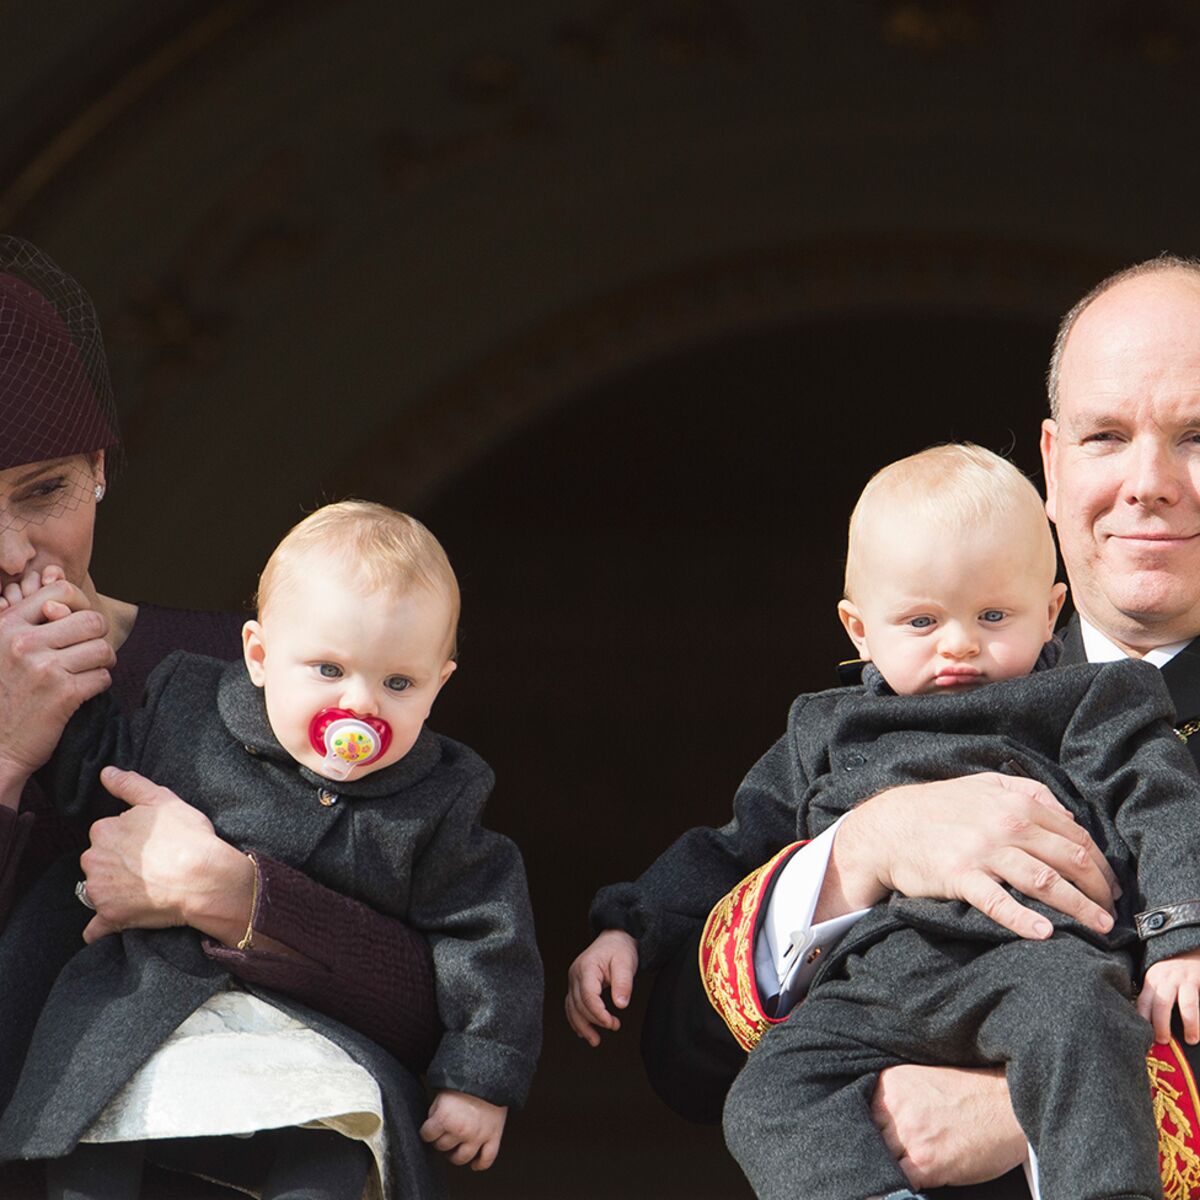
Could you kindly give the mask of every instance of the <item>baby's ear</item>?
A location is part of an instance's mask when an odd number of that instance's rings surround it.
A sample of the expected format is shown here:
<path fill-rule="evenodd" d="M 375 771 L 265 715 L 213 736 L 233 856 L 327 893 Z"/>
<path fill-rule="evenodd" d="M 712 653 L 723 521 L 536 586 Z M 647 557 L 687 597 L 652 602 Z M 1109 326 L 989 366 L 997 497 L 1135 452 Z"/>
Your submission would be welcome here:
<path fill-rule="evenodd" d="M 265 664 L 266 650 L 262 627 L 258 621 L 246 621 L 242 631 L 244 661 L 250 678 L 254 686 L 263 687 L 265 680 Z"/>
<path fill-rule="evenodd" d="M 851 600 L 844 599 L 838 603 L 838 615 L 845 630 L 858 651 L 860 657 L 866 661 L 870 661 L 870 653 L 867 641 L 865 627 L 860 612 Z"/>
<path fill-rule="evenodd" d="M 1067 592 L 1066 584 L 1059 582 L 1054 585 L 1050 598 L 1049 613 L 1049 636 L 1053 635 L 1054 629 L 1066 598 Z"/>

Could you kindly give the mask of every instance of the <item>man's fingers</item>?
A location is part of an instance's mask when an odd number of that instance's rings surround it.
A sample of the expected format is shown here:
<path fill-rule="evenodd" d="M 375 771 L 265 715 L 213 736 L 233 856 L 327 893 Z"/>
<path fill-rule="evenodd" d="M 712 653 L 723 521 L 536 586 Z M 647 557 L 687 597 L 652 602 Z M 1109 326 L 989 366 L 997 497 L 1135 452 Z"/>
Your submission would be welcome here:
<path fill-rule="evenodd" d="M 1046 819 L 1043 826 L 1047 832 L 1062 838 L 1071 843 L 1074 849 L 1066 851 L 1061 863 L 1056 864 L 1066 877 L 1077 883 L 1099 903 L 1106 904 L 1111 897 L 1120 897 L 1121 891 L 1115 873 L 1102 852 L 1087 832 L 1046 787 L 1023 779 L 1022 784 L 1034 786 L 1025 792 L 1045 811 Z M 1105 895 L 1095 883 L 1092 872 L 1098 872 L 1103 878 L 1109 894 Z"/>
<path fill-rule="evenodd" d="M 997 856 L 994 868 L 996 875 L 1022 893 L 1047 905 L 1100 933 L 1106 933 L 1112 929 L 1113 918 L 1107 909 L 1098 904 L 1045 860 L 1029 852 L 1013 847 Z M 1092 876 L 1092 881 L 1102 880 L 1101 876 Z"/>
<path fill-rule="evenodd" d="M 975 872 L 964 882 L 961 895 L 964 900 L 1002 926 L 1024 938 L 1035 940 L 1044 940 L 1052 934 L 1052 925 L 1048 919 L 1021 904 L 996 881 L 982 871 Z"/>
<path fill-rule="evenodd" d="M 877 1084 L 871 1102 L 871 1117 L 888 1149 L 894 1158 L 899 1160 L 905 1155 L 905 1148 L 890 1112 L 884 1101 L 885 1081 L 887 1076 L 882 1076 Z"/>
<path fill-rule="evenodd" d="M 123 770 L 108 765 L 100 773 L 101 784 L 114 796 L 132 806 L 139 805 L 152 805 L 160 802 L 166 790 L 137 772 Z"/>

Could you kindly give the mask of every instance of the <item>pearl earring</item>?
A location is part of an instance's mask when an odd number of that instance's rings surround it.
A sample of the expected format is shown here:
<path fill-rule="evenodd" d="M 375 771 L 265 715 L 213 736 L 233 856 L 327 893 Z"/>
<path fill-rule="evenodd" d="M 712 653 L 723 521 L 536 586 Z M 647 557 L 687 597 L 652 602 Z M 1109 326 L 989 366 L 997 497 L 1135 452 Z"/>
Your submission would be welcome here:
<path fill-rule="evenodd" d="M 105 493 L 105 486 L 101 483 L 97 483 L 94 488 L 94 497 L 97 502 L 101 501 L 104 497 Z"/>

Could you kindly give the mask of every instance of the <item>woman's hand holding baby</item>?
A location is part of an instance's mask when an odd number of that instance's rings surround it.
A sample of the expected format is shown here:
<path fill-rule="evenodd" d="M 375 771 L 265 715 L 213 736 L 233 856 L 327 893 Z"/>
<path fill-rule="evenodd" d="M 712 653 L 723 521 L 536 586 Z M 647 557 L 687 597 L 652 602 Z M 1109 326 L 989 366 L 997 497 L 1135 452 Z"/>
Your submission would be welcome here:
<path fill-rule="evenodd" d="M 153 928 L 186 924 L 228 945 L 236 945 L 246 932 L 254 896 L 255 865 L 250 858 L 217 836 L 209 818 L 168 789 L 135 772 L 108 767 L 100 774 L 103 785 L 116 797 L 131 806 L 123 813 L 94 822 L 89 833 L 90 845 L 80 859 L 96 914 L 83 933 L 87 942 L 126 928 Z"/>
<path fill-rule="evenodd" d="M 599 1028 L 616 1032 L 621 1026 L 619 1019 L 606 1008 L 602 996 L 603 987 L 609 987 L 613 1004 L 622 1010 L 629 1005 L 638 964 L 637 941 L 622 930 L 605 930 L 571 964 L 568 973 L 568 990 L 565 1003 L 566 1017 L 571 1028 L 593 1048 L 600 1044 Z"/>
<path fill-rule="evenodd" d="M 459 1091 L 444 1090 L 438 1092 L 420 1131 L 421 1138 L 439 1151 L 445 1153 L 456 1166 L 469 1165 L 473 1171 L 487 1170 L 494 1162 L 498 1154 L 508 1109 Z"/>
<path fill-rule="evenodd" d="M 1155 1042 L 1166 1044 L 1170 1040 L 1172 1012 L 1178 1006 L 1186 1043 L 1194 1045 L 1200 1042 L 1200 951 L 1192 951 L 1172 958 L 1161 960 L 1147 968 L 1137 1003 L 1138 1013 L 1153 1024 Z"/>

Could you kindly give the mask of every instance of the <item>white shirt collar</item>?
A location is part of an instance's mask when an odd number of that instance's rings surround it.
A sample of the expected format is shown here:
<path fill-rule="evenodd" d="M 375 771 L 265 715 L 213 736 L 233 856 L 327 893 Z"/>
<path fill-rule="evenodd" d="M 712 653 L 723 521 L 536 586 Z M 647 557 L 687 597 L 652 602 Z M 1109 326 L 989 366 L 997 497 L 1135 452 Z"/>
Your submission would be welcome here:
<path fill-rule="evenodd" d="M 1086 658 L 1089 663 L 1100 663 L 1120 660 L 1130 656 L 1080 615 L 1080 625 Z M 1144 660 L 1154 666 L 1161 668 L 1190 643 L 1191 639 L 1153 648 L 1144 655 Z"/>

